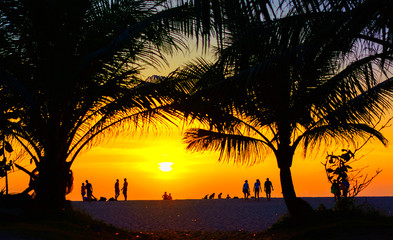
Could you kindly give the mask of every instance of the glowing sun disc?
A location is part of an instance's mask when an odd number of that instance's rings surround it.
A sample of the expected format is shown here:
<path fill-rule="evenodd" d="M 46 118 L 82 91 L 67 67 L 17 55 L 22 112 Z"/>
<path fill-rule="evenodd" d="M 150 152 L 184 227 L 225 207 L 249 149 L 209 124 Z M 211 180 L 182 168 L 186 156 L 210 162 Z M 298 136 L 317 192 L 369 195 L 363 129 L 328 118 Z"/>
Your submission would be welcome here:
<path fill-rule="evenodd" d="M 170 167 L 174 164 L 171 162 L 163 162 L 159 163 L 159 169 L 162 171 L 167 172 L 172 170 L 172 167 Z"/>

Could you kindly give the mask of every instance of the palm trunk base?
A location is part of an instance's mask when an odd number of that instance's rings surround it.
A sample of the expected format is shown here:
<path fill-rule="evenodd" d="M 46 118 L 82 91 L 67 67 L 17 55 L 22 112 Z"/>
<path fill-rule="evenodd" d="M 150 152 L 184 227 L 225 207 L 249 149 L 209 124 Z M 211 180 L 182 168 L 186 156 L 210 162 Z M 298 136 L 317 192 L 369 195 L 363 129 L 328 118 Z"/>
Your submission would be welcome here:
<path fill-rule="evenodd" d="M 67 186 L 67 180 L 69 169 L 64 167 L 63 165 L 48 165 L 49 166 L 42 167 L 40 170 L 39 177 L 37 182 L 36 191 L 36 195 L 35 199 L 37 202 L 37 206 L 43 214 L 53 215 L 57 215 L 59 213 L 63 213 L 66 207 L 66 198 L 65 198 Z"/>
<path fill-rule="evenodd" d="M 280 177 L 283 196 L 289 213 L 292 217 L 299 218 L 304 218 L 308 216 L 314 212 L 312 208 L 307 202 L 300 198 L 296 197 L 296 195 L 293 184 L 292 179 L 290 168 L 289 166 L 285 167 L 281 167 L 280 170 Z"/>
<path fill-rule="evenodd" d="M 288 200 L 284 198 L 288 209 L 289 214 L 293 217 L 299 219 L 303 219 L 308 217 L 314 213 L 314 212 L 313 208 L 309 205 L 309 203 L 302 199 L 297 197 L 298 198 L 296 198 L 289 200 Z"/>

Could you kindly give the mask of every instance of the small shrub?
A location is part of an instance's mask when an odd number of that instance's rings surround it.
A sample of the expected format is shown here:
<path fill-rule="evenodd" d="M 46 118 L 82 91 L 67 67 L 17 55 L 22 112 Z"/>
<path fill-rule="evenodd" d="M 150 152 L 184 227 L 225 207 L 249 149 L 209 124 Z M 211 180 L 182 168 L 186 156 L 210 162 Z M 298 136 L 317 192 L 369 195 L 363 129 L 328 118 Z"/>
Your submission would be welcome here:
<path fill-rule="evenodd" d="M 318 212 L 322 212 L 326 211 L 326 206 L 324 204 L 320 204 L 316 209 L 315 211 Z"/>

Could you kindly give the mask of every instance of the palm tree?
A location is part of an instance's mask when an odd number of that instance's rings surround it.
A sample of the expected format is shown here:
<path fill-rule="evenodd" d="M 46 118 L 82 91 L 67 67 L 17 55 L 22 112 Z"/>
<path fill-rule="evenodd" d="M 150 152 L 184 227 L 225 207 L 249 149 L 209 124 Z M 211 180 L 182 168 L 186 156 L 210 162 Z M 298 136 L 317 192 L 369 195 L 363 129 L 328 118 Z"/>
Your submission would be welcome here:
<path fill-rule="evenodd" d="M 72 180 L 71 166 L 80 152 L 100 142 L 104 137 L 115 136 L 125 130 L 131 133 L 136 129 L 143 128 L 149 123 L 157 127 L 168 120 L 167 115 L 160 110 L 173 99 L 169 96 L 160 94 L 159 89 L 165 84 L 159 79 L 153 82 L 146 82 L 138 76 L 144 64 L 156 66 L 166 62 L 163 54 L 186 48 L 183 38 L 183 32 L 193 35 L 193 16 L 189 5 L 170 6 L 171 1 L 119 0 L 86 0 L 28 1 L 6 0 L 1 2 L 0 11 L 0 90 L 7 89 L 8 95 L 2 95 L 1 101 L 13 104 L 24 113 L 19 116 L 19 126 L 12 131 L 12 136 L 17 139 L 29 154 L 36 167 L 34 171 L 34 189 L 36 197 L 45 209 L 55 211 L 63 208 L 66 193 L 71 190 Z"/>
<path fill-rule="evenodd" d="M 9 195 L 8 194 L 8 171 L 12 171 L 14 162 L 10 157 L 11 152 L 13 152 L 13 148 L 10 143 L 8 138 L 11 136 L 13 131 L 19 127 L 18 121 L 19 117 L 22 113 L 17 106 L 13 101 L 3 102 L 0 107 L 0 158 L 1 156 L 0 165 L 0 179 L 5 177 L 5 194 Z M 0 89 L 0 99 L 6 98 L 12 101 L 11 97 L 10 99 L 11 94 L 5 89 Z"/>
<path fill-rule="evenodd" d="M 292 181 L 291 168 L 295 151 L 301 147 L 306 152 L 336 143 L 351 143 L 371 135 L 386 145 L 387 140 L 369 124 L 390 108 L 393 95 L 393 79 L 388 77 L 388 71 L 391 66 L 392 48 L 391 33 L 385 30 L 386 35 L 378 35 L 376 16 L 383 21 L 385 8 L 364 4 L 349 11 L 326 11 L 310 13 L 300 13 L 266 21 L 255 20 L 247 15 L 239 15 L 242 11 L 234 11 L 242 22 L 230 21 L 226 23 L 228 37 L 216 63 L 210 63 L 200 60 L 168 76 L 179 81 L 178 88 L 184 92 L 183 100 L 176 103 L 173 107 L 184 114 L 186 119 L 197 120 L 208 127 L 188 129 L 185 133 L 184 140 L 189 150 L 196 151 L 212 150 L 220 152 L 219 161 L 233 161 L 251 165 L 262 161 L 269 152 L 275 155 L 280 172 L 282 192 L 289 211 L 292 216 L 302 216 L 312 209 L 297 198 Z"/>

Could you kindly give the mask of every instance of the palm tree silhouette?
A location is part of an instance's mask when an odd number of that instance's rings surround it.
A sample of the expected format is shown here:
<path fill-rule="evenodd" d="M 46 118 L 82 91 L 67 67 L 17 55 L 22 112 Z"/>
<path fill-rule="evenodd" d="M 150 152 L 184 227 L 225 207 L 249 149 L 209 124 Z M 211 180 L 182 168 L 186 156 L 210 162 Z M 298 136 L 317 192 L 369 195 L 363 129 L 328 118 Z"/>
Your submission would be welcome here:
<path fill-rule="evenodd" d="M 16 108 L 21 110 L 19 129 L 11 134 L 22 144 L 36 166 L 36 173 L 26 172 L 33 178 L 36 197 L 45 209 L 55 211 L 63 208 L 66 193 L 70 190 L 72 178 L 70 167 L 80 152 L 99 143 L 103 139 L 126 131 L 132 133 L 135 129 L 142 128 L 148 124 L 157 127 L 167 120 L 167 116 L 161 110 L 164 105 L 173 101 L 170 96 L 160 95 L 159 90 L 164 83 L 159 79 L 147 82 L 140 78 L 140 71 L 145 63 L 156 67 L 167 63 L 163 54 L 186 48 L 183 33 L 188 33 L 191 37 L 195 32 L 192 26 L 194 16 L 189 5 L 171 6 L 169 1 L 111 0 L 24 1 L 9 0 L 1 2 L 0 13 L 0 78 L 1 89 L 6 89 L 10 94 L 1 96 L 1 101 L 13 103 Z"/>
<path fill-rule="evenodd" d="M 239 15 L 244 11 L 232 9 L 242 21 L 230 21 L 226 23 L 227 39 L 216 63 L 209 63 L 200 59 L 169 76 L 179 81 L 179 87 L 184 93 L 183 100 L 176 103 L 173 107 L 184 113 L 185 118 L 192 121 L 198 120 L 208 128 L 191 128 L 185 132 L 184 139 L 188 149 L 194 151 L 220 151 L 219 161 L 232 161 L 244 164 L 260 163 L 269 152 L 275 155 L 280 172 L 282 192 L 290 214 L 294 216 L 303 216 L 313 209 L 296 196 L 291 174 L 291 168 L 295 151 L 302 147 L 305 153 L 319 147 L 341 142 L 350 143 L 371 135 L 386 144 L 387 140 L 369 124 L 391 106 L 390 102 L 393 96 L 393 80 L 385 75 L 380 75 L 381 79 L 375 79 L 379 71 L 387 71 L 391 65 L 391 40 L 377 39 L 373 27 L 373 20 L 378 15 L 380 20 L 383 8 L 369 6 L 365 4 L 351 11 L 299 13 L 267 21 L 262 21 L 245 14 Z M 390 47 L 381 50 L 381 42 Z"/>
<path fill-rule="evenodd" d="M 34 174 L 37 198 L 42 202 L 46 209 L 61 209 L 70 185 L 70 167 L 80 152 L 100 142 L 104 137 L 116 135 L 124 130 L 131 130 L 130 126 L 139 127 L 149 122 L 157 126 L 168 120 L 167 113 L 179 114 L 165 105 L 170 104 L 181 94 L 175 92 L 162 92 L 163 86 L 172 86 L 159 79 L 155 82 L 146 82 L 138 76 L 142 64 L 158 65 L 166 62 L 163 53 L 170 53 L 186 46 L 182 40 L 185 32 L 186 36 L 201 35 L 203 46 L 208 46 L 211 33 L 219 36 L 218 46 L 223 47 L 226 33 L 223 23 L 228 24 L 230 19 L 225 17 L 232 4 L 236 7 L 241 5 L 257 16 L 270 20 L 270 2 L 243 1 L 191 0 L 184 5 L 174 6 L 175 1 L 113 0 L 25 1 L 8 0 L 0 2 L 0 79 L 1 89 L 7 89 L 7 94 L 0 96 L 3 102 L 12 103 L 15 108 L 22 112 L 19 119 L 17 129 L 12 132 L 12 136 L 17 139 L 29 154 L 37 169 Z M 238 12 L 230 12 L 234 17 Z"/>

